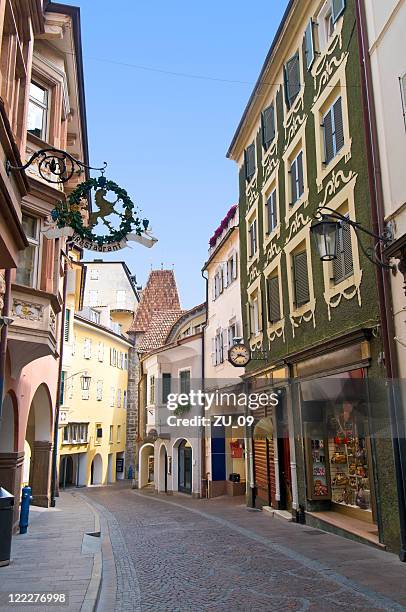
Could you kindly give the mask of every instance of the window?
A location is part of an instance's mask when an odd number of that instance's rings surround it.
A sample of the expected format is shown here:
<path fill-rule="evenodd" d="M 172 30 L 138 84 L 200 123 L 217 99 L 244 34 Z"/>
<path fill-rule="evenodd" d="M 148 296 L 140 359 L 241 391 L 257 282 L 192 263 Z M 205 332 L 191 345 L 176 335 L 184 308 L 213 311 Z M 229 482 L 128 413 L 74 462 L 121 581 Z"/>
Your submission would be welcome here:
<path fill-rule="evenodd" d="M 64 338 L 65 342 L 69 342 L 70 330 L 70 309 L 65 308 L 65 321 Z"/>
<path fill-rule="evenodd" d="M 91 307 L 94 306 L 98 306 L 99 304 L 99 294 L 98 290 L 94 289 L 91 289 L 89 292 L 89 304 Z"/>
<path fill-rule="evenodd" d="M 309 285 L 307 261 L 307 253 L 305 250 L 296 253 L 292 255 L 292 265 L 294 289 L 294 304 L 296 309 L 310 301 Z"/>
<path fill-rule="evenodd" d="M 127 392 L 125 389 L 123 392 L 123 407 L 125 411 L 127 408 Z"/>
<path fill-rule="evenodd" d="M 229 326 L 227 331 L 228 341 L 228 348 L 231 348 L 234 344 L 234 338 L 236 338 L 238 334 L 237 331 L 237 325 L 238 324 L 234 323 Z"/>
<path fill-rule="evenodd" d="M 235 252 L 228 258 L 226 266 L 226 272 L 227 286 L 231 284 L 237 277 L 238 273 L 237 272 L 237 253 Z"/>
<path fill-rule="evenodd" d="M 223 338 L 223 333 L 221 330 L 217 330 L 217 332 L 215 338 L 215 365 L 218 365 L 224 362 Z"/>
<path fill-rule="evenodd" d="M 150 376 L 150 380 L 149 397 L 149 402 L 150 404 L 154 404 L 155 400 L 155 376 Z"/>
<path fill-rule="evenodd" d="M 263 147 L 266 151 L 275 137 L 275 109 L 274 104 L 272 104 L 264 110 L 261 115 L 261 121 L 262 141 Z"/>
<path fill-rule="evenodd" d="M 121 441 L 121 427 L 119 424 L 117 427 L 117 443 L 120 443 Z"/>
<path fill-rule="evenodd" d="M 22 225 L 29 244 L 20 254 L 19 259 L 19 264 L 16 273 L 16 283 L 26 286 L 35 287 L 37 274 L 39 250 L 39 220 L 23 213 L 22 218 Z"/>
<path fill-rule="evenodd" d="M 221 293 L 223 292 L 224 286 L 223 269 L 219 268 L 216 273 L 213 280 L 213 298 L 214 300 L 218 298 Z"/>
<path fill-rule="evenodd" d="M 258 336 L 262 330 L 262 312 L 261 295 L 258 289 L 249 296 L 247 306 L 247 312 L 248 334 L 250 336 Z"/>
<path fill-rule="evenodd" d="M 168 397 L 171 392 L 171 374 L 169 373 L 163 373 L 162 376 L 162 401 L 165 405 L 167 403 Z"/>
<path fill-rule="evenodd" d="M 114 428 L 113 425 L 110 425 L 109 432 L 109 443 L 113 443 Z"/>
<path fill-rule="evenodd" d="M 115 388 L 113 387 L 111 387 L 110 392 L 110 406 L 113 407 L 114 407 L 115 403 Z"/>
<path fill-rule="evenodd" d="M 102 439 L 103 433 L 102 429 L 102 425 L 99 423 L 95 425 L 96 435 L 96 444 L 100 444 Z"/>
<path fill-rule="evenodd" d="M 352 251 L 351 234 L 350 226 L 344 222 L 342 222 L 338 232 L 337 255 L 337 259 L 333 260 L 333 281 L 335 285 L 339 284 L 342 281 L 352 275 L 354 271 Z"/>
<path fill-rule="evenodd" d="M 288 109 L 290 109 L 299 93 L 301 88 L 300 75 L 300 61 L 299 52 L 297 52 L 286 64 L 284 68 L 284 74 L 285 94 L 286 102 Z"/>
<path fill-rule="evenodd" d="M 128 353 L 125 353 L 124 356 L 124 369 L 127 370 L 128 370 Z"/>
<path fill-rule="evenodd" d="M 92 343 L 91 339 L 87 338 L 84 339 L 83 351 L 83 355 L 85 359 L 91 359 L 91 355 Z"/>
<path fill-rule="evenodd" d="M 281 319 L 280 297 L 279 290 L 279 279 L 277 275 L 267 279 L 267 291 L 268 313 L 268 320 L 271 325 L 277 322 Z"/>
<path fill-rule="evenodd" d="M 90 390 L 88 389 L 82 389 L 82 400 L 89 400 L 90 394 Z"/>
<path fill-rule="evenodd" d="M 250 258 L 254 257 L 257 251 L 257 222 L 256 218 L 250 223 L 248 231 L 249 237 L 249 256 Z"/>
<path fill-rule="evenodd" d="M 69 438 L 70 430 L 69 426 L 65 426 L 63 429 L 63 442 L 65 443 L 69 443 Z"/>
<path fill-rule="evenodd" d="M 314 62 L 315 58 L 314 38 L 313 31 L 313 20 L 311 19 L 306 29 L 304 37 L 304 49 L 306 65 L 307 69 L 310 70 Z"/>
<path fill-rule="evenodd" d="M 114 348 L 110 348 L 110 365 L 115 366 L 117 366 L 117 350 Z"/>
<path fill-rule="evenodd" d="M 117 407 L 120 408 L 121 406 L 121 398 L 122 392 L 121 394 L 121 389 L 117 389 Z"/>
<path fill-rule="evenodd" d="M 277 208 L 277 198 L 276 189 L 274 189 L 268 198 L 266 202 L 267 220 L 267 235 L 271 234 L 276 228 L 278 223 Z"/>
<path fill-rule="evenodd" d="M 343 13 L 346 7 L 346 0 L 332 0 L 332 21 L 334 25 Z"/>
<path fill-rule="evenodd" d="M 66 373 L 67 372 L 63 371 L 61 373 L 61 377 L 60 396 L 60 405 L 64 405 L 66 386 Z"/>
<path fill-rule="evenodd" d="M 104 344 L 101 342 L 99 342 L 98 347 L 98 358 L 99 362 L 103 362 L 104 360 Z"/>
<path fill-rule="evenodd" d="M 180 391 L 181 393 L 185 393 L 189 395 L 190 391 L 190 370 L 184 370 L 180 372 Z"/>
<path fill-rule="evenodd" d="M 303 153 L 301 150 L 298 155 L 295 157 L 291 163 L 290 169 L 291 187 L 291 207 L 300 199 L 304 192 L 304 185 L 303 162 Z"/>
<path fill-rule="evenodd" d="M 103 398 L 103 380 L 98 380 L 97 383 L 96 397 L 97 401 L 101 401 Z"/>
<path fill-rule="evenodd" d="M 342 106 L 342 98 L 339 97 L 324 116 L 323 123 L 324 136 L 325 156 L 325 165 L 328 165 L 337 154 L 344 147 L 344 132 Z"/>
<path fill-rule="evenodd" d="M 47 119 L 49 92 L 45 88 L 31 81 L 29 89 L 29 101 L 28 110 L 27 129 L 29 133 L 43 140 L 47 140 Z"/>
<path fill-rule="evenodd" d="M 90 271 L 90 279 L 93 280 L 98 280 L 99 278 L 99 270 L 96 268 L 91 268 Z"/>
<path fill-rule="evenodd" d="M 245 176 L 247 181 L 249 182 L 255 174 L 256 169 L 255 148 L 255 143 L 250 144 L 245 151 L 244 159 L 245 157 Z"/>

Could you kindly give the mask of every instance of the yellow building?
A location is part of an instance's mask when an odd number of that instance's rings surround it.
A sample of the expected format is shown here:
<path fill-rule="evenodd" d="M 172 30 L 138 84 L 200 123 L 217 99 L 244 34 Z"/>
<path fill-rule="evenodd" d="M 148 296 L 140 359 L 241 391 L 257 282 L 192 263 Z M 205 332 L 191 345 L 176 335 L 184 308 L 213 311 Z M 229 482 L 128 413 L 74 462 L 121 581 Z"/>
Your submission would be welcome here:
<path fill-rule="evenodd" d="M 95 307 L 85 306 L 80 312 L 75 312 L 75 294 L 77 290 L 77 271 L 72 270 L 68 282 L 65 321 L 65 338 L 61 387 L 59 430 L 59 486 L 64 487 L 69 485 L 86 486 L 93 484 L 106 484 L 124 477 L 124 456 L 126 433 L 127 384 L 128 380 L 128 351 L 131 345 L 119 322 L 113 320 L 114 314 L 107 305 Z"/>

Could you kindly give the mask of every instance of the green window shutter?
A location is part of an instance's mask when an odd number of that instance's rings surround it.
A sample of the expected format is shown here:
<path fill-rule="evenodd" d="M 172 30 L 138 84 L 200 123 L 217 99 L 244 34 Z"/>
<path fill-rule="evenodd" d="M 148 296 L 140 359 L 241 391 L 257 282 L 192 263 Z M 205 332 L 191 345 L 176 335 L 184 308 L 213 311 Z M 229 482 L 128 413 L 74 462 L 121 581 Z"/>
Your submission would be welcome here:
<path fill-rule="evenodd" d="M 286 100 L 289 109 L 292 105 L 298 94 L 300 90 L 301 85 L 300 80 L 300 63 L 299 54 L 298 52 L 286 63 L 285 70 L 285 84 Z"/>
<path fill-rule="evenodd" d="M 171 374 L 169 373 L 163 373 L 162 376 L 162 403 L 166 403 L 168 399 L 168 396 L 171 392 Z"/>
<path fill-rule="evenodd" d="M 310 70 L 314 62 L 315 58 L 314 40 L 313 33 L 313 20 L 311 19 L 306 29 L 304 37 L 304 47 L 306 62 L 307 69 Z"/>
<path fill-rule="evenodd" d="M 294 290 L 295 306 L 299 307 L 310 301 L 309 284 L 307 262 L 307 255 L 306 251 L 304 251 L 293 255 L 293 270 Z"/>
<path fill-rule="evenodd" d="M 64 338 L 65 342 L 68 342 L 69 340 L 70 324 L 70 309 L 65 308 L 65 319 Z"/>
<path fill-rule="evenodd" d="M 255 143 L 250 144 L 245 151 L 245 164 L 246 180 L 248 181 L 252 178 L 255 173 Z"/>
<path fill-rule="evenodd" d="M 290 205 L 292 205 L 296 202 L 298 198 L 297 191 L 297 161 L 296 159 L 292 162 L 290 170 L 291 178 L 291 201 Z"/>
<path fill-rule="evenodd" d="M 333 133 L 333 117 L 332 110 L 331 108 L 325 116 L 323 122 L 324 128 L 324 132 L 325 154 L 325 164 L 327 165 L 334 158 L 335 154 L 334 148 Z"/>
<path fill-rule="evenodd" d="M 343 250 L 344 272 L 346 277 L 351 276 L 354 270 L 353 262 L 352 249 L 351 234 L 351 230 L 350 226 L 346 224 L 343 228 Z"/>
<path fill-rule="evenodd" d="M 270 323 L 275 323 L 280 320 L 281 316 L 280 309 L 279 282 L 278 276 L 267 279 L 267 288 L 268 310 L 268 319 Z"/>
<path fill-rule="evenodd" d="M 304 190 L 304 179 L 303 158 L 303 152 L 300 152 L 297 159 L 298 184 L 299 192 L 299 197 L 303 196 Z"/>
<path fill-rule="evenodd" d="M 277 217 L 276 194 L 276 190 L 274 190 L 269 197 L 266 203 L 267 211 L 267 217 L 268 223 L 267 230 L 267 234 L 269 234 L 276 228 L 278 220 Z"/>
<path fill-rule="evenodd" d="M 346 5 L 346 0 L 332 0 L 332 16 L 333 24 L 335 24 L 339 18 L 343 13 L 345 11 Z"/>
<path fill-rule="evenodd" d="M 189 394 L 190 392 L 190 371 L 188 370 L 186 371 L 181 371 L 180 374 L 180 387 L 181 393 L 184 393 Z"/>
<path fill-rule="evenodd" d="M 338 284 L 353 273 L 353 263 L 352 252 L 351 233 L 350 226 L 343 222 L 338 233 L 337 258 L 333 262 L 333 280 L 334 284 Z"/>
<path fill-rule="evenodd" d="M 270 144 L 273 140 L 275 136 L 275 112 L 274 105 L 272 104 L 262 112 L 261 116 L 262 130 L 262 143 L 265 150 L 267 150 Z"/>
<path fill-rule="evenodd" d="M 333 106 L 334 123 L 335 139 L 335 151 L 336 153 L 342 149 L 344 145 L 344 127 L 343 123 L 342 102 L 342 98 L 341 97 L 336 100 Z"/>
<path fill-rule="evenodd" d="M 252 331 L 251 319 L 252 309 L 250 302 L 247 302 L 246 305 L 246 319 L 247 333 L 247 337 L 250 338 Z"/>

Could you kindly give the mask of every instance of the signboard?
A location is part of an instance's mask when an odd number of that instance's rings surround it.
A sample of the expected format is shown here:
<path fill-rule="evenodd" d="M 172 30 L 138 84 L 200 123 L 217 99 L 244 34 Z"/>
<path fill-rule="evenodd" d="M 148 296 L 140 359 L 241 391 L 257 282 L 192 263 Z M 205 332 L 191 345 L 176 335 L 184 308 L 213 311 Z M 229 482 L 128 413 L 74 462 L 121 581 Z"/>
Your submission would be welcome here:
<path fill-rule="evenodd" d="M 116 473 L 123 473 L 124 471 L 124 458 L 116 458 Z"/>

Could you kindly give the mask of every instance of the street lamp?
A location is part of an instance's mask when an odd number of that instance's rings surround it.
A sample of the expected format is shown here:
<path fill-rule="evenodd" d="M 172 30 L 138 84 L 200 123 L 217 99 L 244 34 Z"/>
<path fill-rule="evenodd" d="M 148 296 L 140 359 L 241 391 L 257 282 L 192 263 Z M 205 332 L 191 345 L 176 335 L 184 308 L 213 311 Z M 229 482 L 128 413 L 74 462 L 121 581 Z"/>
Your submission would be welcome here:
<path fill-rule="evenodd" d="M 86 373 L 88 372 L 84 372 L 80 378 L 81 382 L 81 389 L 84 391 L 88 391 L 90 387 L 91 377 L 91 376 Z"/>
<path fill-rule="evenodd" d="M 316 211 L 310 230 L 315 240 L 317 250 L 322 261 L 334 261 L 337 257 L 339 231 L 345 224 L 353 228 L 359 245 L 365 256 L 375 265 L 384 269 L 395 270 L 396 266 L 388 264 L 381 260 L 377 253 L 377 248 L 379 244 L 386 246 L 393 240 L 392 232 L 388 228 L 383 235 L 376 234 L 365 228 L 358 222 L 352 220 L 338 212 L 330 208 L 323 206 Z M 359 232 L 363 232 L 373 238 L 377 241 L 375 248 L 369 247 L 364 247 L 360 239 Z"/>

